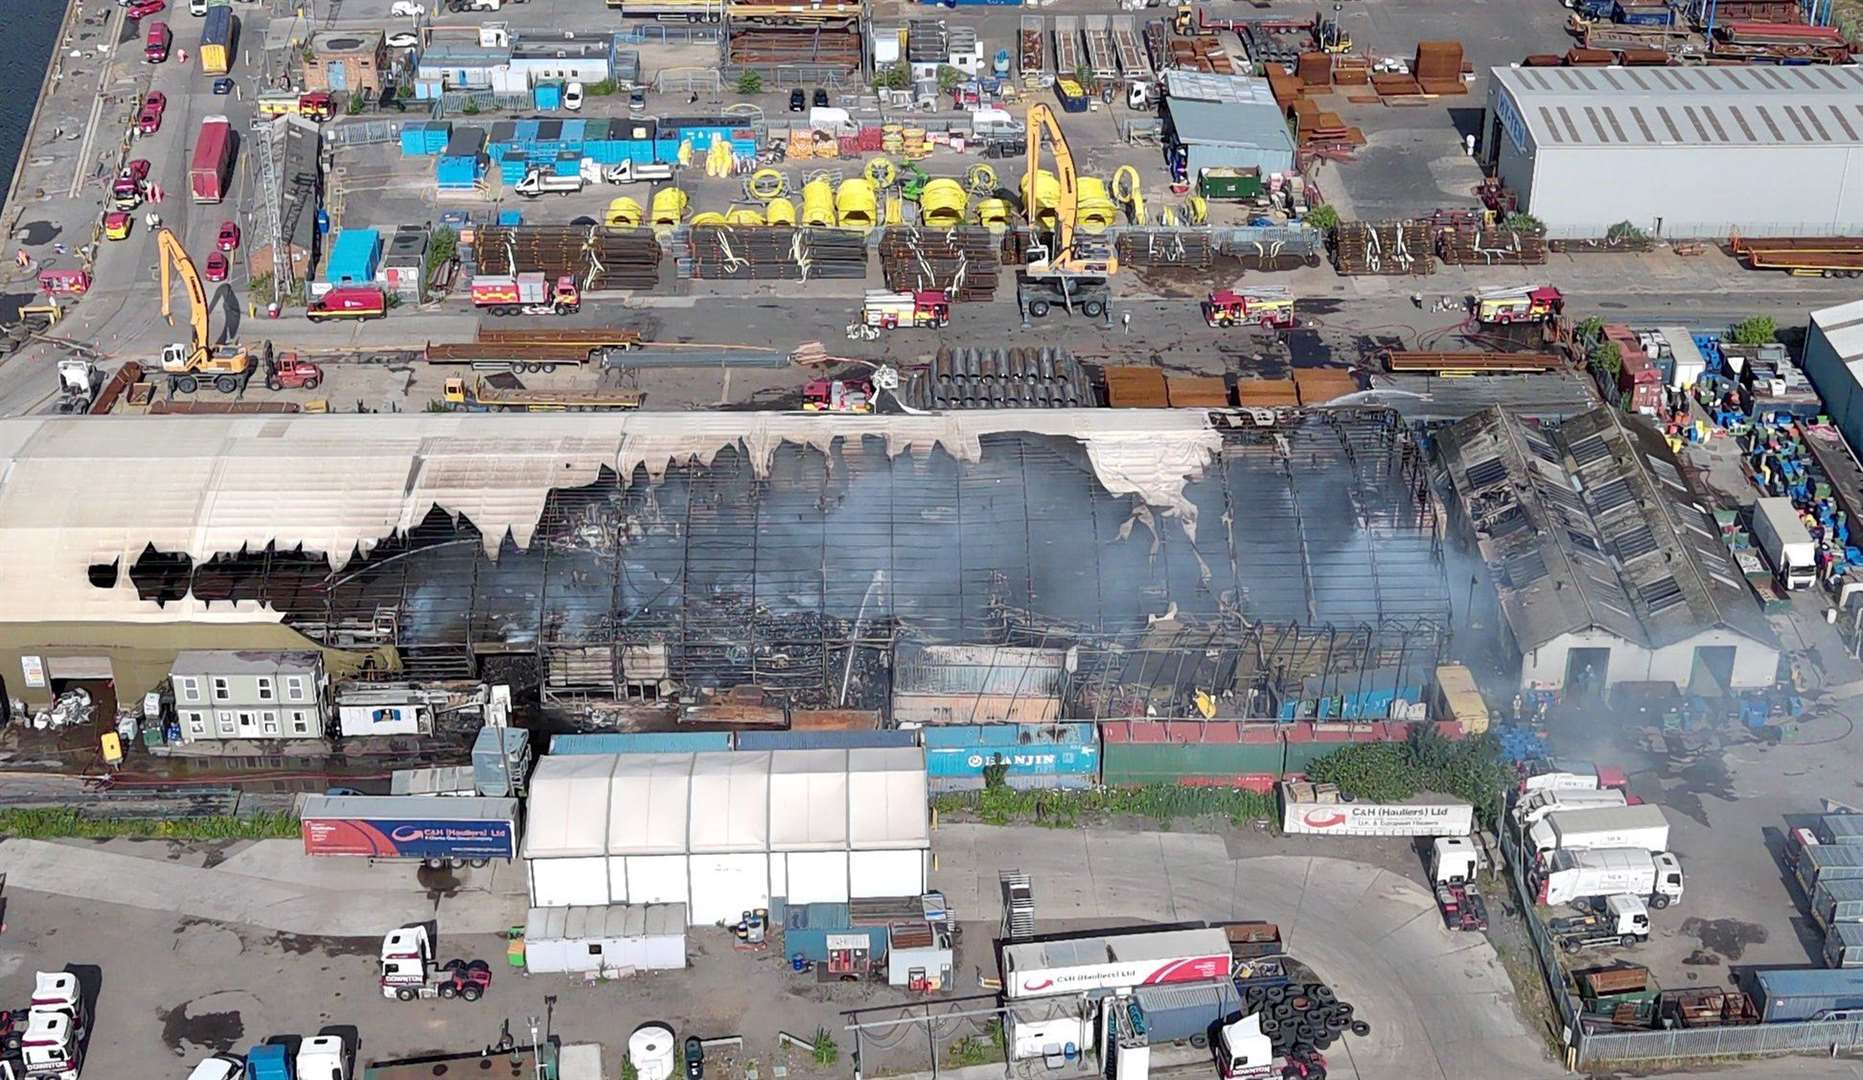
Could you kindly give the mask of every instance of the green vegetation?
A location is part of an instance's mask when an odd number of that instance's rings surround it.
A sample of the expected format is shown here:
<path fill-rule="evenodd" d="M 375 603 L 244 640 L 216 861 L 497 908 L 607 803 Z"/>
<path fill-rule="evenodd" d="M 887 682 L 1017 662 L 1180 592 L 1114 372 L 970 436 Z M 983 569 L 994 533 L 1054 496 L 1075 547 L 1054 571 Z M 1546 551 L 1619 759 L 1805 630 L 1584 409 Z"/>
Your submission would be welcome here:
<path fill-rule="evenodd" d="M 348 97 L 346 107 L 347 114 L 352 116 L 361 114 L 364 110 L 364 102 L 361 95 L 351 93 Z"/>
<path fill-rule="evenodd" d="M 1606 241 L 1612 244 L 1632 244 L 1646 242 L 1648 238 L 1646 233 L 1632 223 L 1626 220 L 1613 225 L 1607 230 Z"/>
<path fill-rule="evenodd" d="M 398 85 L 396 93 L 398 98 L 405 100 L 412 99 L 415 92 L 412 82 L 404 82 Z"/>
<path fill-rule="evenodd" d="M 1542 221 L 1533 215 L 1523 212 L 1515 212 L 1508 215 L 1502 222 L 1502 227 L 1513 232 L 1532 233 L 1542 233 L 1546 230 Z"/>
<path fill-rule="evenodd" d="M 1073 76 L 1083 89 L 1090 91 L 1093 83 L 1092 69 L 1084 62 L 1077 66 Z"/>
<path fill-rule="evenodd" d="M 960 84 L 965 81 L 964 73 L 958 69 L 949 65 L 940 65 L 937 71 L 937 84 L 941 93 L 949 94 Z"/>
<path fill-rule="evenodd" d="M 621 1080 L 638 1080 L 639 1075 L 637 1066 L 632 1062 L 630 1058 L 624 1055 L 621 1068 Z"/>
<path fill-rule="evenodd" d="M 735 87 L 737 93 L 744 96 L 752 96 L 761 93 L 763 89 L 763 81 L 761 75 L 753 70 L 747 70 L 740 75 L 736 82 Z"/>
<path fill-rule="evenodd" d="M 1324 204 L 1313 208 L 1307 213 L 1305 220 L 1308 225 L 1325 232 L 1330 232 L 1338 227 L 1340 220 L 1338 212 L 1333 206 Z"/>
<path fill-rule="evenodd" d="M 1601 339 L 1604 324 L 1604 320 L 1597 316 L 1591 316 L 1579 323 L 1576 332 L 1578 338 L 1581 342 L 1594 343 Z"/>
<path fill-rule="evenodd" d="M 1019 790 L 1006 787 L 987 787 L 982 791 L 947 793 L 934 798 L 933 805 L 940 815 L 972 815 L 987 825 L 1027 823 L 1056 828 L 1070 828 L 1119 816 L 1140 817 L 1163 825 L 1176 820 L 1217 815 L 1238 826 L 1255 819 L 1272 817 L 1272 797 L 1239 789 L 1156 784 L 1143 786 L 1072 790 Z"/>
<path fill-rule="evenodd" d="M 1005 1043 L 1001 1020 L 990 1020 L 986 1037 L 969 1035 L 950 1045 L 947 1051 L 947 1064 L 952 1067 L 964 1067 L 988 1064 L 1005 1060 Z"/>
<path fill-rule="evenodd" d="M 1755 316 L 1742 321 L 1731 328 L 1730 338 L 1738 344 L 1753 346 L 1771 343 L 1776 340 L 1777 328 L 1775 320 L 1768 316 Z"/>
<path fill-rule="evenodd" d="M 1509 781 L 1509 770 L 1501 757 L 1498 740 L 1492 734 L 1452 741 L 1428 726 L 1416 726 L 1406 741 L 1352 744 L 1313 762 L 1306 771 L 1310 780 L 1336 784 L 1343 795 L 1378 802 L 1405 801 L 1425 791 L 1452 795 L 1472 803 L 1485 819 L 1492 814 L 1497 796 Z"/>
<path fill-rule="evenodd" d="M 612 79 L 608 79 L 584 85 L 584 95 L 594 97 L 610 96 L 617 92 L 617 83 Z"/>
<path fill-rule="evenodd" d="M 818 1065 L 826 1067 L 835 1065 L 839 1058 L 839 1046 L 826 1028 L 818 1028 L 812 1040 L 812 1054 L 814 1062 Z"/>
<path fill-rule="evenodd" d="M 886 66 L 877 73 L 873 84 L 876 88 L 896 90 L 907 90 L 910 85 L 909 71 L 906 64 L 897 62 Z"/>
<path fill-rule="evenodd" d="M 1614 381 L 1620 376 L 1622 368 L 1622 355 L 1620 347 L 1615 342 L 1605 342 L 1596 349 L 1592 355 L 1592 361 L 1608 375 Z"/>
<path fill-rule="evenodd" d="M 463 114 L 468 116 L 477 115 L 480 111 L 477 101 L 469 98 L 466 102 L 462 110 Z"/>
<path fill-rule="evenodd" d="M 453 228 L 443 226 L 435 229 L 431 236 L 425 261 L 424 272 L 430 277 L 437 269 L 456 256 L 458 245 L 458 234 Z"/>
<path fill-rule="evenodd" d="M 109 839 L 113 838 L 191 840 L 277 839 L 299 837 L 299 820 L 290 814 L 262 814 L 250 816 L 219 816 L 173 819 L 92 817 L 70 809 L 43 808 L 0 810 L 0 836 L 34 839 L 66 838 Z"/>

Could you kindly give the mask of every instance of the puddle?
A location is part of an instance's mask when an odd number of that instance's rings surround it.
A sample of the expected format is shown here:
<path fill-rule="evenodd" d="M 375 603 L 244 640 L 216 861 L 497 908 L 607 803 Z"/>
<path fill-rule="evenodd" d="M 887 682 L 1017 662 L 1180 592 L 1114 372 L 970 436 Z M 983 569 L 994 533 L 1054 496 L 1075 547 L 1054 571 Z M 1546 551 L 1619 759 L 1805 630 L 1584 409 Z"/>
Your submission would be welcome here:
<path fill-rule="evenodd" d="M 246 1036 L 241 1009 L 258 1003 L 245 991 L 219 991 L 165 1010 L 157 1010 L 158 1019 L 162 1022 L 162 1039 L 177 1056 L 188 1054 L 192 1049 L 230 1050 Z"/>
<path fill-rule="evenodd" d="M 380 938 L 348 937 L 333 937 L 284 933 L 276 933 L 268 938 L 269 943 L 289 954 L 297 956 L 319 953 L 327 957 L 354 956 L 375 956 L 379 952 Z"/>
<path fill-rule="evenodd" d="M 1732 919 L 1706 919 L 1691 917 L 1684 921 L 1681 927 L 1682 932 L 1699 940 L 1704 949 L 1720 956 L 1731 962 L 1740 960 L 1749 944 L 1762 944 L 1768 941 L 1768 932 L 1763 926 Z"/>

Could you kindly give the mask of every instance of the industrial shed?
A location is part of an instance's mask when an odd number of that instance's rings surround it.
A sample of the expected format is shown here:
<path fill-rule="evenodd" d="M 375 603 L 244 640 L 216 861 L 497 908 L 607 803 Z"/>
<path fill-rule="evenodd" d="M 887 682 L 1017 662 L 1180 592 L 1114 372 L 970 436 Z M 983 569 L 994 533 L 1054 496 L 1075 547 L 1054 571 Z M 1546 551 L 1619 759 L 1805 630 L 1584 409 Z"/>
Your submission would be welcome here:
<path fill-rule="evenodd" d="M 1863 299 L 1813 312 L 1810 317 L 1801 365 L 1824 404 L 1826 411 L 1851 447 L 1863 445 Z"/>
<path fill-rule="evenodd" d="M 1183 161 L 1187 182 L 1194 183 L 1204 168 L 1259 168 L 1263 177 L 1294 168 L 1294 144 L 1286 121 L 1265 79 L 1174 70 L 1165 73 L 1165 114 L 1167 147 L 1173 161 Z"/>
<path fill-rule="evenodd" d="M 746 910 L 770 907 L 775 897 L 805 903 L 919 895 L 924 891 L 930 842 L 924 757 L 918 748 L 551 756 L 541 760 L 531 780 L 529 827 L 524 848 L 533 907 L 686 904 L 693 926 L 735 921 Z"/>
<path fill-rule="evenodd" d="M 627 970 L 677 970 L 686 967 L 686 918 L 684 905 L 675 904 L 535 908 L 528 910 L 524 934 L 524 965 L 526 973 L 544 974 L 598 972 L 610 975 Z"/>
<path fill-rule="evenodd" d="M 1734 229 L 1749 235 L 1849 235 L 1863 227 L 1863 67 L 1783 65 L 1679 67 L 1498 67 L 1491 70 L 1481 152 L 1525 210 L 1544 222 L 1554 238 L 1597 238 L 1624 220 L 1655 236 L 1722 240 Z"/>
<path fill-rule="evenodd" d="M 1780 647 L 1719 534 L 1659 432 L 1639 419 L 1605 406 L 1554 426 L 1539 427 L 1495 408 L 1442 431 L 1437 441 L 1454 493 L 1451 527 L 1480 555 L 1494 581 L 1501 625 L 1520 660 L 1521 685 L 1584 695 L 1621 682 L 1662 681 L 1701 693 L 1772 685 L 1777 674 Z"/>

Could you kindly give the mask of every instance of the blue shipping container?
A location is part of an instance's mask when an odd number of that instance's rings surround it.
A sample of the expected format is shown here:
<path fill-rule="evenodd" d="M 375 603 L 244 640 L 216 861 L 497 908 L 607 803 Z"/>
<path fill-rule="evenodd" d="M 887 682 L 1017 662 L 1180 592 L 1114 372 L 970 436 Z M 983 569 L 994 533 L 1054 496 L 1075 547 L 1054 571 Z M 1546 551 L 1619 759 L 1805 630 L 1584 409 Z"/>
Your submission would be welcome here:
<path fill-rule="evenodd" d="M 583 755 L 637 753 L 669 753 L 727 751 L 732 749 L 730 732 L 656 732 L 652 733 L 611 733 L 561 734 L 552 736 L 549 746 L 550 754 Z"/>
<path fill-rule="evenodd" d="M 540 83 L 534 89 L 534 101 L 535 107 L 541 110 L 554 110 L 561 107 L 562 91 L 562 84 L 550 83 Z"/>
<path fill-rule="evenodd" d="M 887 730 L 844 730 L 831 729 L 795 731 L 746 731 L 736 734 L 736 749 L 744 751 L 887 748 L 914 747 L 918 745 L 916 733 L 909 731 Z"/>
<path fill-rule="evenodd" d="M 379 232 L 374 229 L 341 229 L 337 234 L 326 259 L 324 280 L 332 284 L 368 284 L 375 280 L 382 244 Z"/>
<path fill-rule="evenodd" d="M 577 154 L 559 154 L 553 164 L 553 170 L 556 176 L 579 176 L 581 165 L 581 156 Z"/>
<path fill-rule="evenodd" d="M 782 930 L 782 949 L 785 957 L 800 953 L 805 959 L 818 963 L 826 963 L 828 959 L 827 938 L 831 935 L 862 935 L 867 938 L 870 960 L 876 961 L 885 955 L 886 947 L 886 928 L 882 926 L 850 927 L 849 905 L 840 903 L 812 903 L 804 905 L 787 905 L 784 914 L 785 924 Z"/>
<path fill-rule="evenodd" d="M 485 169 L 485 159 L 480 154 L 468 157 L 441 157 L 437 159 L 435 176 L 438 186 L 445 188 L 470 188 L 483 176 Z"/>
<path fill-rule="evenodd" d="M 986 769 L 999 762 L 1008 767 L 1004 782 L 1015 788 L 1087 787 L 1097 780 L 1099 769 L 1099 746 L 1096 726 L 1087 722 L 1044 725 L 938 725 L 923 729 L 930 788 L 935 791 L 982 789 Z"/>

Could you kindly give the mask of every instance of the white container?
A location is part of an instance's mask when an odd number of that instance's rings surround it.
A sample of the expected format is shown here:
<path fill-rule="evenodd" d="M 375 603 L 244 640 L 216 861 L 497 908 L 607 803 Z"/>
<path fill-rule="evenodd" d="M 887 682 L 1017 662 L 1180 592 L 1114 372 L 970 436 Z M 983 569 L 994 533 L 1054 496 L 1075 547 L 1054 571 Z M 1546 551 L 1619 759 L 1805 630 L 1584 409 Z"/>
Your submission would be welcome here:
<path fill-rule="evenodd" d="M 675 1068 L 675 1043 L 673 1030 L 663 1025 L 649 1023 L 638 1027 L 628 1039 L 628 1056 L 637 1071 L 638 1080 L 670 1080 Z"/>

